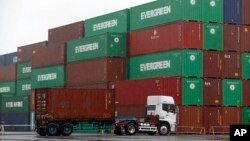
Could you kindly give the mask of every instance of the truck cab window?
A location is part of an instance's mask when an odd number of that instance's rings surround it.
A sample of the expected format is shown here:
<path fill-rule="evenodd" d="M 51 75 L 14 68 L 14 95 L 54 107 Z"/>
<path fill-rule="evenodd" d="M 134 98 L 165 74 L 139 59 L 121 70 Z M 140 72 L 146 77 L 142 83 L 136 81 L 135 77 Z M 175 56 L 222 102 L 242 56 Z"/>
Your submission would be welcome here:
<path fill-rule="evenodd" d="M 168 112 L 175 113 L 175 106 L 174 105 L 166 104 L 162 104 L 162 108 L 163 110 Z"/>
<path fill-rule="evenodd" d="M 156 105 L 148 105 L 147 110 L 150 111 L 155 111 L 156 109 Z"/>

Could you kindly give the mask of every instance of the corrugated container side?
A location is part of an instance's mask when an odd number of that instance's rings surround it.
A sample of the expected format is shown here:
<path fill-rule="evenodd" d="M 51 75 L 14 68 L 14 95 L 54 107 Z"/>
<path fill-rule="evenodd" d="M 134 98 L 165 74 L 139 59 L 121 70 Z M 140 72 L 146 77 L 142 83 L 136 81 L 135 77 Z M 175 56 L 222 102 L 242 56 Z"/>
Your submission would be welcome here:
<path fill-rule="evenodd" d="M 192 133 L 200 133 L 201 129 L 202 126 L 203 128 L 203 109 L 202 107 L 188 106 L 180 106 L 179 111 L 178 119 L 177 124 L 177 132 Z"/>
<path fill-rule="evenodd" d="M 17 57 L 18 58 L 17 61 L 20 62 L 24 62 L 31 61 L 32 57 L 32 54 L 37 50 L 35 49 L 41 48 L 47 46 L 47 41 L 45 41 L 41 42 L 32 44 L 19 47 L 18 46 Z"/>
<path fill-rule="evenodd" d="M 58 65 L 60 66 L 44 67 L 46 68 L 33 69 L 32 72 L 32 77 L 31 81 L 32 89 L 42 88 L 53 87 L 64 87 L 65 83 L 65 68 L 66 67 Z"/>
<path fill-rule="evenodd" d="M 29 96 L 1 96 L 1 110 L 0 112 L 3 113 L 19 113 L 28 112 L 30 111 L 29 106 Z"/>
<path fill-rule="evenodd" d="M 3 56 L 5 56 L 4 63 L 5 67 L 6 66 L 12 65 L 17 63 L 17 52 L 12 53 L 6 54 Z"/>
<path fill-rule="evenodd" d="M 204 107 L 203 110 L 203 125 L 205 128 L 206 133 L 210 133 L 214 132 L 215 133 L 222 133 L 223 131 L 223 129 L 221 128 L 217 128 L 221 126 L 222 126 L 222 118 L 221 116 L 222 112 L 222 108 L 220 107 Z"/>
<path fill-rule="evenodd" d="M 64 120 L 68 119 L 85 121 L 91 121 L 89 120 L 98 121 L 111 121 L 114 119 L 115 107 L 114 93 L 110 90 L 98 90 L 92 89 L 94 90 L 74 89 L 66 89 L 62 88 L 58 89 L 54 89 L 44 89 L 36 90 L 35 96 L 36 120 L 44 120 L 43 116 L 49 117 L 49 116 L 54 118 L 44 118 L 48 120 L 48 121 L 52 120 Z M 46 103 L 46 105 L 43 104 Z"/>
<path fill-rule="evenodd" d="M 58 65 L 64 65 L 66 62 L 66 44 L 49 44 L 46 48 L 42 48 L 38 49 L 37 50 L 34 54 L 33 52 L 32 61 L 32 69 L 44 67 L 46 67 Z"/>
<path fill-rule="evenodd" d="M 109 82 L 104 82 L 100 83 L 92 83 L 86 84 L 75 86 L 69 86 L 66 88 L 72 88 L 87 89 L 109 89 L 110 87 L 109 86 Z"/>
<path fill-rule="evenodd" d="M 250 36 L 250 26 L 241 26 L 241 51 L 244 52 L 250 52 L 250 44 L 249 40 Z"/>
<path fill-rule="evenodd" d="M 0 55 L 0 67 L 3 67 L 4 65 L 4 55 Z"/>
<path fill-rule="evenodd" d="M 114 81 L 124 80 L 125 78 L 125 62 L 126 64 L 125 59 L 119 58 L 100 58 L 102 59 L 89 60 L 85 61 L 75 62 L 68 64 L 67 65 L 67 87 L 80 87 L 88 84 L 99 83 L 106 83 Z"/>
<path fill-rule="evenodd" d="M 29 112 L 25 112 L 23 113 L 0 113 L 1 121 L 4 125 L 14 125 L 12 126 L 5 126 L 4 129 L 6 132 L 17 132 L 17 131 L 19 132 L 30 131 L 30 127 L 28 126 L 26 126 L 30 124 L 30 115 L 29 117 L 30 113 Z M 14 126 L 16 125 L 25 125 L 23 126 Z"/>
<path fill-rule="evenodd" d="M 204 37 L 203 42 L 203 46 L 204 50 L 215 50 L 219 51 L 223 50 L 223 28 L 222 24 L 212 23 L 204 23 L 203 32 L 204 35 L 202 36 Z"/>
<path fill-rule="evenodd" d="M 242 106 L 242 82 L 241 80 L 233 79 L 224 79 L 223 82 L 223 106 Z"/>
<path fill-rule="evenodd" d="M 222 59 L 222 78 L 241 78 L 242 65 L 241 54 L 240 52 L 223 52 Z"/>
<path fill-rule="evenodd" d="M 26 79 L 31 77 L 31 62 L 27 62 L 23 63 L 18 63 L 17 66 L 17 71 L 16 69 L 17 73 L 16 71 L 17 75 L 16 73 L 17 80 L 22 79 Z"/>
<path fill-rule="evenodd" d="M 126 51 L 127 44 L 126 43 L 126 34 L 108 33 L 100 35 L 84 38 L 77 40 L 69 41 L 67 44 L 67 61 L 68 63 L 76 61 L 86 60 L 98 58 L 109 57 L 126 57 L 127 52 Z"/>
<path fill-rule="evenodd" d="M 84 37 L 84 22 L 82 21 L 74 23 L 73 23 L 66 25 L 58 27 L 51 29 L 49 29 L 48 34 L 48 43 L 51 44 L 63 44 L 67 42 L 68 41 L 75 39 L 79 39 L 83 37 Z M 54 46 L 49 46 L 52 47 Z"/>
<path fill-rule="evenodd" d="M 243 80 L 243 89 L 242 96 L 243 102 L 243 106 L 247 106 L 246 107 L 250 106 L 250 88 L 249 90 L 250 86 L 250 80 Z"/>
<path fill-rule="evenodd" d="M 242 79 L 250 79 L 250 53 L 242 53 Z"/>
<path fill-rule="evenodd" d="M 223 0 L 202 0 L 202 21 L 205 22 L 210 22 L 223 23 Z"/>
<path fill-rule="evenodd" d="M 135 56 L 147 54 L 154 53 L 171 50 L 180 49 L 186 49 L 190 48 L 195 49 L 202 49 L 203 39 L 203 29 L 202 31 L 203 26 L 202 23 L 196 22 L 177 22 L 179 23 L 168 24 L 160 26 L 149 28 L 142 30 L 134 31 L 130 33 L 130 43 L 129 56 Z"/>
<path fill-rule="evenodd" d="M 11 81 L 15 81 L 16 79 L 16 65 L 9 65 L 11 66 L 0 67 L 0 75 L 1 73 L 0 78 L 0 82 Z"/>
<path fill-rule="evenodd" d="M 147 55 L 129 58 L 129 79 L 133 79 L 150 78 L 154 77 L 171 76 L 195 76 L 199 77 L 203 76 L 203 54 L 201 51 L 197 50 L 179 50 L 175 51 L 172 51 L 166 52 Z"/>
<path fill-rule="evenodd" d="M 16 94 L 19 95 L 27 95 L 31 94 L 31 79 L 24 79 L 20 80 L 17 80 L 16 85 Z"/>
<path fill-rule="evenodd" d="M 212 79 L 204 78 L 203 85 L 203 104 L 209 106 L 221 106 L 222 104 L 222 80 L 220 79 Z"/>
<path fill-rule="evenodd" d="M 242 11 L 243 15 L 243 24 L 246 25 L 250 25 L 250 1 L 248 0 L 242 0 L 243 12 Z"/>
<path fill-rule="evenodd" d="M 160 1 L 155 1 L 141 5 L 133 7 L 130 10 L 130 14 L 131 22 L 130 20 L 131 31 L 136 30 L 159 25 L 163 24 L 168 23 L 185 20 L 197 21 L 201 21 L 202 6 L 202 2 L 201 1 L 197 1 L 175 0 L 176 1 L 170 0 L 172 1 L 166 0 L 162 0 Z M 158 12 L 153 12 L 156 11 Z"/>
<path fill-rule="evenodd" d="M 14 95 L 16 92 L 16 85 L 15 81 L 11 81 L 7 82 L 1 82 L 0 85 L 0 95 Z"/>
<path fill-rule="evenodd" d="M 244 107 L 242 110 L 242 124 L 248 124 L 249 126 L 250 122 L 250 108 L 248 107 Z"/>
<path fill-rule="evenodd" d="M 222 126 L 224 126 L 228 127 L 228 128 L 223 128 L 223 131 L 229 133 L 229 127 L 230 125 L 238 125 L 242 123 L 242 109 L 237 107 L 222 107 Z"/>
<path fill-rule="evenodd" d="M 145 117 L 145 113 L 146 107 L 145 105 L 139 105 L 137 106 L 133 105 L 129 105 L 127 106 L 116 106 L 116 109 L 115 114 L 116 118 L 128 118 L 132 117 L 141 118 Z"/>
<path fill-rule="evenodd" d="M 241 46 L 240 37 L 241 27 L 239 25 L 235 25 L 225 24 L 223 26 L 223 38 L 224 44 L 223 42 L 223 47 L 225 51 L 241 51 Z"/>
<path fill-rule="evenodd" d="M 190 105 L 194 105 L 199 106 L 203 105 L 203 80 L 200 78 L 183 78 L 182 81 L 182 87 L 183 85 L 182 92 L 182 105 L 186 106 Z"/>
<path fill-rule="evenodd" d="M 129 10 L 127 9 L 125 9 L 120 11 L 114 12 L 96 17 L 89 19 L 85 20 L 85 36 L 88 37 L 96 35 L 103 34 L 109 32 L 121 33 L 125 33 L 129 31 L 130 26 L 129 25 L 129 19 L 130 21 L 129 14 Z"/>
<path fill-rule="evenodd" d="M 209 78 L 220 78 L 222 76 L 221 67 L 221 54 L 222 56 L 221 52 L 213 51 L 203 51 L 204 60 L 203 65 L 203 76 Z"/>
<path fill-rule="evenodd" d="M 224 0 L 223 9 L 225 10 L 223 11 L 224 17 L 224 23 L 229 23 L 242 24 L 243 18 L 242 20 L 243 16 L 242 14 L 243 10 L 242 3 L 243 0 Z"/>
<path fill-rule="evenodd" d="M 182 85 L 181 78 L 170 77 L 166 77 L 164 78 L 154 78 L 146 79 L 132 80 L 120 81 L 114 82 L 110 84 L 110 88 L 115 89 L 116 95 L 116 100 L 117 106 L 131 106 L 135 105 L 140 106 L 145 106 L 147 101 L 147 97 L 153 95 L 160 95 L 171 96 L 174 98 L 175 102 L 177 105 L 181 105 L 182 99 Z"/>

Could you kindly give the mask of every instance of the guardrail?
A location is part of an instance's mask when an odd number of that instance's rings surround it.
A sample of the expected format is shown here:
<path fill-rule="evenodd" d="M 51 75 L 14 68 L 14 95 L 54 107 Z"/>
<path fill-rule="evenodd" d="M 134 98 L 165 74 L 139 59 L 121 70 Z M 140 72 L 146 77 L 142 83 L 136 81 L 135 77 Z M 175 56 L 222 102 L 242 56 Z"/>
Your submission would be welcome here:
<path fill-rule="evenodd" d="M 229 134 L 229 126 L 211 126 L 209 132 L 209 133 L 214 135 L 215 134 Z"/>
<path fill-rule="evenodd" d="M 0 135 L 4 135 L 6 131 L 5 132 L 5 127 L 34 127 L 34 125 L 0 125 Z"/>

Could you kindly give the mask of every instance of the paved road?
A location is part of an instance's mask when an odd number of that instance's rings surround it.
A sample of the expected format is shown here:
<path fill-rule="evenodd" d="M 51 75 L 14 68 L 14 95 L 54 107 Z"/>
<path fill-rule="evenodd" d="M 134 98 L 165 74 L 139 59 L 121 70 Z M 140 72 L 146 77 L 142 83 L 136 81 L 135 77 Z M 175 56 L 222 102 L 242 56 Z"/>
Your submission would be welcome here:
<path fill-rule="evenodd" d="M 146 135 L 130 136 L 117 136 L 111 135 L 83 134 L 72 134 L 71 136 L 67 137 L 61 137 L 63 136 L 57 137 L 42 137 L 38 136 L 34 133 L 7 133 L 4 135 L 0 135 L 0 140 L 3 141 L 57 141 L 61 140 L 66 141 L 70 140 L 71 141 L 229 141 L 229 136 L 227 135 L 180 135 L 160 136 L 150 136 Z"/>

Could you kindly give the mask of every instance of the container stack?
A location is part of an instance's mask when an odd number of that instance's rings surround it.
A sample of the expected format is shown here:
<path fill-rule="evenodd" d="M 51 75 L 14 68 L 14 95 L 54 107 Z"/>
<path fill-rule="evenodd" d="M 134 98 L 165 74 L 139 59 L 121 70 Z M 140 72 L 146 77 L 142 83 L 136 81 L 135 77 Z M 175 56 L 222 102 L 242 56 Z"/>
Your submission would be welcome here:
<path fill-rule="evenodd" d="M 140 118 L 144 117 L 147 96 L 154 95 L 165 95 L 173 97 L 178 107 L 177 132 L 186 133 L 229 133 L 229 124 L 249 124 L 250 106 L 250 41 L 250 0 L 162 0 L 156 1 L 100 16 L 48 30 L 48 41 L 23 46 L 18 48 L 17 57 L 17 65 L 12 61 L 16 53 L 0 56 L 0 74 L 1 120 L 7 124 L 13 124 L 14 118 L 19 118 L 15 124 L 27 124 L 34 125 L 34 89 L 39 89 L 55 87 L 82 88 L 87 89 L 114 89 L 116 94 L 116 118 L 123 118 L 135 117 Z M 80 132 L 100 132 L 100 128 L 105 127 L 109 128 L 110 124 L 102 123 L 102 127 L 96 122 L 83 122 L 74 128 Z M 28 130 L 28 127 L 9 127 L 9 130 Z"/>
<path fill-rule="evenodd" d="M 32 59 L 33 53 L 34 53 L 41 48 L 45 48 L 47 45 L 47 41 L 42 41 L 44 42 L 40 42 L 32 44 L 19 47 L 18 46 L 17 59 L 18 60 L 17 67 L 17 80 L 16 82 L 17 86 L 16 90 L 17 96 L 19 96 L 27 99 L 29 99 L 24 102 L 28 103 L 28 109 L 29 114 L 25 114 L 30 117 L 26 118 L 29 119 L 27 123 L 23 123 L 21 124 L 31 125 L 26 129 L 31 129 L 29 130 L 34 131 L 35 127 L 34 122 L 34 108 L 30 108 L 31 103 L 32 99 L 32 93 L 34 93 L 34 91 L 32 89 L 32 84 L 31 80 L 32 76 Z M 27 108 L 26 106 L 25 109 Z"/>
<path fill-rule="evenodd" d="M 29 97 L 17 96 L 16 86 L 17 88 L 16 79 L 16 71 L 17 53 L 15 52 L 16 53 L 12 53 L 1 56 L 0 58 L 3 58 L 2 64 L 0 68 L 0 100 L 1 98 L 0 105 L 0 118 L 1 124 L 5 124 L 5 130 L 8 131 L 28 131 L 29 127 L 27 126 L 17 126 L 26 124 L 25 125 L 29 124 L 29 113 L 27 109 L 27 104 L 28 106 L 27 99 Z"/>
<path fill-rule="evenodd" d="M 128 22 L 129 22 L 128 15 L 129 17 L 128 9 L 123 10 L 107 14 L 86 20 L 85 23 L 85 37 L 83 38 L 70 41 L 67 44 L 67 72 L 66 76 L 67 78 L 67 82 L 66 86 L 72 88 L 99 89 L 109 89 L 109 82 L 124 80 L 126 75 L 126 63 L 127 33 L 129 29 Z M 74 128 L 80 132 L 99 132 L 100 124 L 94 122 L 90 122 L 86 123 L 83 122 Z M 107 126 L 105 122 L 103 124 Z"/>

